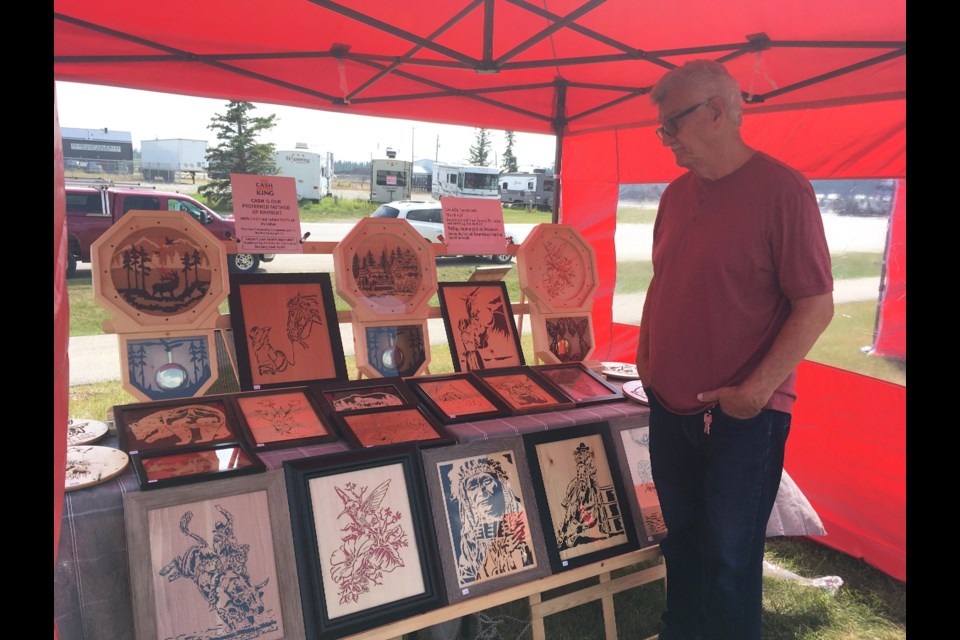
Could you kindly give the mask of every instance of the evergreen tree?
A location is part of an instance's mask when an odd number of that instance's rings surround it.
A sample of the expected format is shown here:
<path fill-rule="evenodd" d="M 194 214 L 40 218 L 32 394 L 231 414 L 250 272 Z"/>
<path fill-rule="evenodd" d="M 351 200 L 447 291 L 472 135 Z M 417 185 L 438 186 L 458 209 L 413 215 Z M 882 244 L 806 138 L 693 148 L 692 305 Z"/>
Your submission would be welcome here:
<path fill-rule="evenodd" d="M 505 131 L 506 141 L 506 148 L 503 154 L 501 168 L 502 172 L 509 173 L 514 173 L 518 172 L 518 162 L 513 152 L 513 148 L 515 141 L 515 133 L 512 131 Z"/>
<path fill-rule="evenodd" d="M 483 128 L 475 129 L 475 144 L 470 147 L 470 164 L 476 166 L 488 166 L 491 144 L 490 136 L 487 129 Z"/>
<path fill-rule="evenodd" d="M 227 114 L 215 114 L 207 128 L 216 131 L 217 138 L 220 142 L 217 146 L 207 150 L 206 157 L 209 166 L 218 177 L 198 189 L 213 206 L 232 206 L 230 191 L 230 173 L 261 175 L 274 175 L 278 172 L 273 159 L 275 144 L 257 142 L 257 135 L 275 127 L 276 115 L 272 114 L 266 117 L 254 117 L 247 113 L 256 108 L 252 103 L 232 101 L 226 104 Z"/>

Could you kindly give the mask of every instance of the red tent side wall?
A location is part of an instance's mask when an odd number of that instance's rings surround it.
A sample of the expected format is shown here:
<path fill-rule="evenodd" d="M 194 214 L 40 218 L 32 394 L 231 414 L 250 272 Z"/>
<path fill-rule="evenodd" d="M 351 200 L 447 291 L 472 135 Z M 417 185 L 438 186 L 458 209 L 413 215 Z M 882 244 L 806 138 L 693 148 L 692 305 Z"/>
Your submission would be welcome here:
<path fill-rule="evenodd" d="M 54 192 L 53 282 L 54 300 L 53 309 L 54 331 L 54 366 L 53 373 L 54 385 L 53 446 L 54 484 L 54 563 L 55 567 L 63 507 L 65 479 L 69 386 L 68 363 L 69 307 L 66 286 L 67 233 L 66 228 L 63 156 L 55 92 L 54 97 L 54 119 L 53 124 L 54 146 L 53 160 L 54 166 Z"/>
<path fill-rule="evenodd" d="M 805 360 L 798 373 L 799 398 L 795 411 L 787 465 L 789 472 L 826 523 L 828 536 L 814 539 L 863 560 L 901 580 L 905 579 L 905 388 Z M 566 136 L 563 141 L 561 222 L 574 225 L 597 250 L 600 287 L 593 309 L 597 360 L 634 362 L 639 327 L 609 322 L 612 315 L 612 292 L 616 279 L 615 224 L 607 219 L 615 214 L 619 184 L 668 182 L 681 173 L 670 152 L 661 145 L 650 126 Z M 772 110 L 747 112 L 742 130 L 749 143 L 799 169 L 811 179 L 850 178 L 902 178 L 906 177 L 906 144 L 905 99 L 874 103 L 836 106 L 790 112 Z M 902 242 L 894 242 L 888 257 L 891 281 L 899 269 L 905 274 L 905 248 Z M 898 196 L 898 209 L 906 204 Z M 898 224 L 904 224 L 904 207 Z M 879 437 L 873 425 L 884 433 Z"/>
<path fill-rule="evenodd" d="M 906 227 L 905 223 L 906 205 L 906 180 L 898 181 L 890 227 L 887 256 L 885 266 L 885 276 L 875 337 L 872 351 L 872 355 L 906 359 Z"/>

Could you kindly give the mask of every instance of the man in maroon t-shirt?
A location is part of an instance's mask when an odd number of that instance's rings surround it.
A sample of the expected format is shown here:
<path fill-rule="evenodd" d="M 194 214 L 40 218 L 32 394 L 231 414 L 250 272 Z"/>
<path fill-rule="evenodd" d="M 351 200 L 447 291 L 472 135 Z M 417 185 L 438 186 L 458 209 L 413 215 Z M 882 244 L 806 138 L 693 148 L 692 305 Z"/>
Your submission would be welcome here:
<path fill-rule="evenodd" d="M 674 154 L 678 165 L 689 170 L 669 185 L 661 198 L 653 236 L 653 275 L 644 304 L 637 355 L 638 372 L 650 400 L 650 448 L 652 471 L 669 535 L 660 544 L 666 562 L 668 589 L 661 640 L 693 639 L 760 640 L 762 572 L 765 530 L 779 487 L 793 401 L 795 370 L 833 316 L 831 263 L 813 187 L 799 172 L 746 145 L 741 136 L 742 104 L 739 86 L 720 63 L 697 59 L 667 73 L 650 92 L 662 125 L 656 133 Z"/>

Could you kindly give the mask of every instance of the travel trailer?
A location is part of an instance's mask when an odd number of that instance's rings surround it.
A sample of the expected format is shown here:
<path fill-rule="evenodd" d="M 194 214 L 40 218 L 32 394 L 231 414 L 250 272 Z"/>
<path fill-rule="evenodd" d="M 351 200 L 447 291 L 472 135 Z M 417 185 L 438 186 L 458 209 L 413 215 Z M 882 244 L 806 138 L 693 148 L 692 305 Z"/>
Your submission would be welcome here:
<path fill-rule="evenodd" d="M 318 202 L 321 198 L 331 194 L 331 182 L 333 175 L 333 154 L 329 152 L 321 153 L 309 151 L 304 143 L 297 143 L 297 149 L 286 151 L 275 151 L 274 156 L 274 162 L 278 170 L 278 175 L 295 178 L 297 199 Z"/>
<path fill-rule="evenodd" d="M 432 193 L 438 199 L 444 196 L 484 198 L 500 198 L 498 181 L 499 173 L 496 168 L 489 167 L 435 163 L 433 172 Z"/>

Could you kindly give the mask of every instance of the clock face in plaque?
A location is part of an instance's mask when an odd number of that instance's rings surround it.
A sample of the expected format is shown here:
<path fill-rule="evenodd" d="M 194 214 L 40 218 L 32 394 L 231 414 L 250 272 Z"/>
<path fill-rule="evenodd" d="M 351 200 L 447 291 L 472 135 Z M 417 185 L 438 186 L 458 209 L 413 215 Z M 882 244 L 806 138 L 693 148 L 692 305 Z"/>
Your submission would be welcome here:
<path fill-rule="evenodd" d="M 425 315 L 428 301 L 436 293 L 437 280 L 434 254 L 429 243 L 404 219 L 366 218 L 361 220 L 334 249 L 335 278 L 337 291 L 347 301 L 361 319 L 372 320 L 395 318 L 411 318 Z"/>
<path fill-rule="evenodd" d="M 543 312 L 557 312 L 579 310 L 589 310 L 592 306 L 592 299 L 597 288 L 596 261 L 593 249 L 571 225 L 555 224 L 539 224 L 523 242 L 518 252 L 518 272 L 521 288 L 526 295 L 532 299 Z"/>

